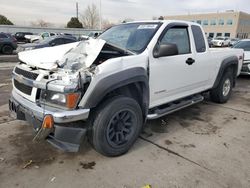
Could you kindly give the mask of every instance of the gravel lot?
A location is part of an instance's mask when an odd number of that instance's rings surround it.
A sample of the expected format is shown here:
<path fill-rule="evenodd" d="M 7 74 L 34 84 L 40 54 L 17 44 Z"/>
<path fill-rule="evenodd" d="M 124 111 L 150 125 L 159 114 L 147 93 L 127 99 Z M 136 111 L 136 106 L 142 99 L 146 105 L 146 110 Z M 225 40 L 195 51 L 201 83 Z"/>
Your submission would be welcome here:
<path fill-rule="evenodd" d="M 250 86 L 250 77 L 240 77 L 231 99 L 227 104 L 221 105 L 210 102 L 209 99 L 201 103 L 164 117 L 158 120 L 148 122 L 144 132 L 130 151 L 126 155 L 115 158 L 109 158 L 102 156 L 94 151 L 87 142 L 83 144 L 80 153 L 64 153 L 55 149 L 45 142 L 41 143 L 32 143 L 32 128 L 24 122 L 14 120 L 8 117 L 8 98 L 12 87 L 10 78 L 14 63 L 0 63 L 0 88 L 1 92 L 0 105 L 0 187 L 71 187 L 139 188 L 150 183 L 152 188 L 179 187 L 218 187 L 233 188 L 250 187 Z"/>

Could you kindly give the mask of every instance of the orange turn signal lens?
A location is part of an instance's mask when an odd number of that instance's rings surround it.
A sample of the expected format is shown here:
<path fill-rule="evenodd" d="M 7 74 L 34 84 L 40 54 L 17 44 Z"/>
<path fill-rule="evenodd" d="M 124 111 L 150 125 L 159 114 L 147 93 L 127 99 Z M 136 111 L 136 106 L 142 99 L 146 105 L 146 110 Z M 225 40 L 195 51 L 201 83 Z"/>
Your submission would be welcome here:
<path fill-rule="evenodd" d="M 67 108 L 70 108 L 71 109 L 76 107 L 80 94 L 78 93 L 71 93 L 66 95 L 67 97 L 67 105 L 66 103 Z"/>
<path fill-rule="evenodd" d="M 48 114 L 49 115 L 45 115 L 43 120 L 42 127 L 42 128 L 46 128 L 49 129 L 53 128 L 54 122 L 53 116 Z"/>

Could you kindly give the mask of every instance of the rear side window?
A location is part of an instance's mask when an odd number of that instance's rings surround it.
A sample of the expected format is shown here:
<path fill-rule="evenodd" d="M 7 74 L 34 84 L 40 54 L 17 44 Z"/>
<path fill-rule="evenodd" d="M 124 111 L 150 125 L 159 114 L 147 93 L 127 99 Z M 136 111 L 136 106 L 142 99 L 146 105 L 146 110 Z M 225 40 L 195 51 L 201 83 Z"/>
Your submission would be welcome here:
<path fill-rule="evenodd" d="M 8 36 L 2 33 L 0 33 L 0 38 L 8 38 Z"/>
<path fill-rule="evenodd" d="M 206 47 L 204 38 L 203 33 L 200 27 L 198 26 L 192 25 L 191 28 L 193 33 L 196 49 L 196 51 L 199 53 L 205 52 L 206 51 Z"/>
<path fill-rule="evenodd" d="M 43 33 L 42 35 L 43 39 L 45 37 L 49 37 L 49 33 Z"/>
<path fill-rule="evenodd" d="M 161 41 L 159 42 L 162 44 L 167 44 L 169 43 L 176 44 L 178 49 L 179 54 L 187 54 L 191 52 L 190 47 L 189 36 L 188 32 L 187 27 L 175 27 L 168 29 L 166 33 L 164 35 Z"/>

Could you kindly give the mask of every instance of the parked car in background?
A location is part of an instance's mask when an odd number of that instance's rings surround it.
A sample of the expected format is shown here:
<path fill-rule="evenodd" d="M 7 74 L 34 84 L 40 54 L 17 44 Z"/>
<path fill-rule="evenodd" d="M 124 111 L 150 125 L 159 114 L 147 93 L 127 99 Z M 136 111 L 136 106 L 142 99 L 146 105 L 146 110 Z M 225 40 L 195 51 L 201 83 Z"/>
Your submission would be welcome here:
<path fill-rule="evenodd" d="M 241 75 L 250 75 L 250 39 L 245 39 L 243 40 L 242 40 L 236 43 L 233 47 L 234 48 L 239 48 L 244 50 L 244 58 L 243 65 L 241 71 Z"/>
<path fill-rule="evenodd" d="M 236 43 L 240 41 L 240 39 L 236 38 L 230 38 L 230 46 L 234 46 Z"/>
<path fill-rule="evenodd" d="M 212 45 L 216 47 L 220 47 L 229 46 L 230 44 L 230 39 L 227 37 L 217 37 L 212 40 Z"/>
<path fill-rule="evenodd" d="M 17 32 L 14 36 L 17 40 L 17 42 L 29 42 L 28 39 L 25 38 L 25 35 L 33 35 L 33 33 L 29 32 Z"/>
<path fill-rule="evenodd" d="M 88 36 L 93 38 L 97 38 L 98 36 L 102 34 L 102 32 L 98 31 L 100 32 L 93 32 L 89 33 L 89 35 Z"/>
<path fill-rule="evenodd" d="M 18 47 L 17 52 L 20 52 L 30 50 L 37 49 L 41 48 L 48 47 L 56 46 L 70 43 L 77 42 L 77 40 L 69 36 L 65 36 L 61 35 L 60 36 L 56 36 L 47 38 L 38 43 L 26 44 L 22 45 Z"/>
<path fill-rule="evenodd" d="M 29 42 L 33 43 L 34 42 L 38 42 L 36 41 L 42 40 L 49 37 L 54 36 L 58 35 L 57 34 L 52 32 L 42 32 L 44 33 L 40 33 L 39 35 L 25 35 L 25 38 L 29 40 Z"/>
<path fill-rule="evenodd" d="M 212 40 L 214 39 L 210 37 L 207 38 L 207 39 L 209 47 L 212 47 L 213 45 Z"/>
<path fill-rule="evenodd" d="M 96 38 L 103 32 L 91 32 L 87 35 L 81 35 L 79 38 L 79 40 L 86 40 L 90 38 Z"/>
<path fill-rule="evenodd" d="M 73 39 L 77 40 L 77 38 L 71 34 L 67 33 L 60 33 L 60 35 L 61 35 L 73 38 Z"/>
<path fill-rule="evenodd" d="M 16 38 L 9 34 L 8 34 L 1 32 L 0 35 L 0 53 L 7 54 L 12 54 L 13 52 L 17 47 L 17 42 Z"/>

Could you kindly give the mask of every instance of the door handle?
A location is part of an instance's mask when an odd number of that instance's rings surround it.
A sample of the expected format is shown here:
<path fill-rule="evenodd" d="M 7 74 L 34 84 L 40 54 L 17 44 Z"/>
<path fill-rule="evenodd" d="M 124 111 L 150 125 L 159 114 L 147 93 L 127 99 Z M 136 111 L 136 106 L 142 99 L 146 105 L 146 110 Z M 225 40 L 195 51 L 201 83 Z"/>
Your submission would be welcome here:
<path fill-rule="evenodd" d="M 195 60 L 191 58 L 188 58 L 186 61 L 186 63 L 189 65 L 193 65 L 191 64 L 195 63 Z"/>

